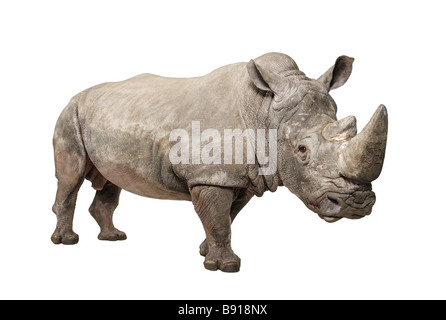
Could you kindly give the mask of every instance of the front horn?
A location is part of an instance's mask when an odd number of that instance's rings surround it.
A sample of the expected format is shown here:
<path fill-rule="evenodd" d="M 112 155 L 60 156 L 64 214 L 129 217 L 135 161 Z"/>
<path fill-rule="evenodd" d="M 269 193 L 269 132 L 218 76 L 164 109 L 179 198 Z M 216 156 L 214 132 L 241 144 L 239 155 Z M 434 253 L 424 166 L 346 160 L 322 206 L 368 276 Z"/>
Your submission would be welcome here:
<path fill-rule="evenodd" d="M 341 146 L 341 152 L 339 160 L 339 166 L 342 176 L 358 182 L 367 183 L 371 182 L 378 178 L 382 169 L 385 155 L 388 127 L 388 114 L 385 105 L 380 105 L 365 128 L 357 135 Z"/>

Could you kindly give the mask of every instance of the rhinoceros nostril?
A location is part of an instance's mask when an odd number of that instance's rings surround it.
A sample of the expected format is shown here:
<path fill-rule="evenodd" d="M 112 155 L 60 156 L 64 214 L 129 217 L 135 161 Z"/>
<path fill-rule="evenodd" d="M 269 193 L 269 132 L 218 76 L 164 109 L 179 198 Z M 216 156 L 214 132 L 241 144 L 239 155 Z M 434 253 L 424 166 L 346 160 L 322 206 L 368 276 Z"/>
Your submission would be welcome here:
<path fill-rule="evenodd" d="M 338 200 L 332 197 L 328 196 L 328 198 L 327 196 L 328 200 L 337 205 L 339 205 L 339 204 Z"/>

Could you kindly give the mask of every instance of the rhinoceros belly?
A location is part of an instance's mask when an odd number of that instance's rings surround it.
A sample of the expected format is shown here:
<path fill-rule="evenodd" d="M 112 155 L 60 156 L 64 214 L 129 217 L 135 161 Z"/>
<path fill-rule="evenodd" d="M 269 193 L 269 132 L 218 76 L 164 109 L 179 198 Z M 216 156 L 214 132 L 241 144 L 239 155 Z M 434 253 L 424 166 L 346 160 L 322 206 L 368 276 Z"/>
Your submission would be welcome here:
<path fill-rule="evenodd" d="M 98 176 L 102 176 L 107 180 L 128 191 L 146 197 L 162 199 L 185 200 L 190 200 L 190 196 L 188 192 L 187 186 L 180 182 L 173 172 L 170 163 L 166 158 L 164 152 L 160 149 L 164 139 L 157 141 L 148 137 L 142 137 L 138 139 L 131 135 L 120 132 L 100 132 L 90 128 L 88 137 L 84 143 L 89 157 L 94 166 L 92 170 L 97 170 L 99 174 L 95 174 L 93 182 L 93 187 L 95 187 L 95 181 L 101 180 Z"/>

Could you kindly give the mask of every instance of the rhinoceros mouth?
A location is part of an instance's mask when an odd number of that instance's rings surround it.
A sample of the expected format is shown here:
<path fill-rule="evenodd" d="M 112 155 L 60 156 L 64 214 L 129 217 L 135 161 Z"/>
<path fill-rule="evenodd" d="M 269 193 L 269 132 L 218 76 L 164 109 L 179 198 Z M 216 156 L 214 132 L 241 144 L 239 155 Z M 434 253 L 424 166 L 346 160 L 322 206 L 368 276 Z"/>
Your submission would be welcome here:
<path fill-rule="evenodd" d="M 313 202 L 307 203 L 307 207 L 319 215 L 323 219 L 328 222 L 335 222 L 342 218 L 359 219 L 369 215 L 375 202 L 375 194 L 371 189 L 371 185 L 357 185 L 349 182 L 347 188 L 340 188 L 337 190 L 328 190 L 324 192 Z"/>
<path fill-rule="evenodd" d="M 325 197 L 324 200 L 318 202 L 317 204 L 313 203 L 308 203 L 306 204 L 309 209 L 319 214 L 319 216 L 323 217 L 332 218 L 338 218 L 337 216 L 340 214 L 341 210 L 341 206 L 338 201 L 332 198 Z"/>

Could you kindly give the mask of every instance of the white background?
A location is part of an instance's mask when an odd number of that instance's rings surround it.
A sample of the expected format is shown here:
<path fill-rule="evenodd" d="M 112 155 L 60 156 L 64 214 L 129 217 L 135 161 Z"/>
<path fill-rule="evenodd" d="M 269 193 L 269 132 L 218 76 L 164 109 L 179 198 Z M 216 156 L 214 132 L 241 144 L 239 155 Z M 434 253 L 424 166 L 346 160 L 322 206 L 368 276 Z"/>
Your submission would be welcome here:
<path fill-rule="evenodd" d="M 444 124 L 445 106 L 445 10 L 440 1 L 386 1 L 361 2 L 357 1 L 175 1 L 2 1 L 0 5 L 0 105 L 1 118 L 0 298 L 5 299 L 406 299 L 446 299 L 446 237 Z M 52 149 L 52 135 L 57 117 L 72 96 L 84 89 L 101 82 L 122 80 L 144 72 L 177 77 L 200 76 L 226 64 L 245 61 L 271 51 L 283 52 L 293 57 L 307 75 L 315 79 L 328 69 L 340 54 L 355 57 L 353 74 L 345 86 L 332 92 L 339 109 L 338 118 L 355 114 L 361 130 L 380 103 L 386 104 L 389 112 L 389 141 L 383 173 L 373 186 L 378 198 L 371 216 L 358 221 L 343 220 L 331 225 L 320 219 L 285 188 L 252 200 L 237 218 L 233 227 L 233 248 L 242 259 L 241 271 L 235 275 L 204 270 L 198 248 L 205 235 L 191 203 L 143 198 L 124 192 L 115 215 L 115 225 L 127 233 L 129 240 L 117 243 L 103 242 L 96 239 L 99 229 L 87 210 L 95 192 L 87 181 L 79 194 L 74 226 L 81 239 L 77 246 L 55 246 L 49 241 L 57 220 L 51 210 L 56 190 Z"/>

